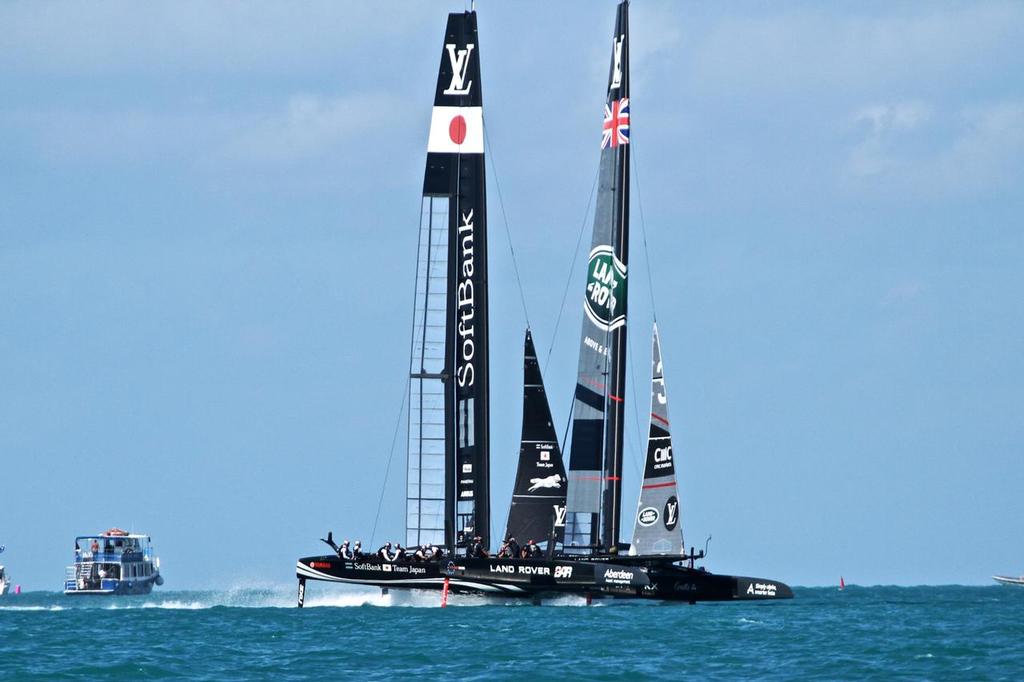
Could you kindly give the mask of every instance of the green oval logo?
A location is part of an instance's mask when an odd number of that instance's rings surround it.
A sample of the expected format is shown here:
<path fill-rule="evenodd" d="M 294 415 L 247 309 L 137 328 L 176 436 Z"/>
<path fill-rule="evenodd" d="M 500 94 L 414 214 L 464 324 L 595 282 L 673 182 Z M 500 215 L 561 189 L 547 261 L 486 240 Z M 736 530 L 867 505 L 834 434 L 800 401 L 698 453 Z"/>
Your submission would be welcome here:
<path fill-rule="evenodd" d="M 585 311 L 592 322 L 603 330 L 610 331 L 622 326 L 625 322 L 626 294 L 626 265 L 616 258 L 611 246 L 601 245 L 592 249 L 589 259 L 585 304 Z"/>

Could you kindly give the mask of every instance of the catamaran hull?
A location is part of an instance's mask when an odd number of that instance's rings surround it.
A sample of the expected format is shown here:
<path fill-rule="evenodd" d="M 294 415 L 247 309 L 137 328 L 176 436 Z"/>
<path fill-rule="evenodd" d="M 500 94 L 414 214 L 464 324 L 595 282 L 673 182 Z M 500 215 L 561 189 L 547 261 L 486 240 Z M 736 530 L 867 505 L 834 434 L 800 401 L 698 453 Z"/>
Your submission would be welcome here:
<path fill-rule="evenodd" d="M 677 559 L 660 555 L 643 555 L 637 556 L 602 554 L 587 556 L 585 560 L 592 563 L 610 562 L 645 571 L 650 583 L 638 593 L 641 598 L 672 601 L 684 601 L 693 603 L 705 601 L 765 600 L 793 599 L 793 592 L 789 586 L 777 580 L 763 578 L 715 574 L 700 568 L 693 568 L 679 564 Z"/>
<path fill-rule="evenodd" d="M 762 600 L 793 599 L 793 592 L 789 586 L 776 580 L 739 576 L 713 574 L 695 569 L 675 568 L 671 570 L 653 570 L 648 574 L 651 584 L 641 590 L 640 597 L 661 600 L 696 602 L 710 601 Z"/>
<path fill-rule="evenodd" d="M 346 560 L 333 556 L 300 558 L 295 569 L 299 581 L 312 580 L 374 586 L 384 588 L 441 590 L 447 581 L 451 592 L 501 596 L 533 598 L 547 595 L 568 594 L 622 596 L 636 596 L 650 583 L 642 569 L 612 564 L 592 564 L 574 561 L 545 560 L 471 559 L 461 558 L 436 562 L 388 562 L 377 559 Z"/>
<path fill-rule="evenodd" d="M 300 582 L 300 606 L 304 597 L 305 580 L 313 580 L 373 586 L 383 588 L 442 590 L 447 579 L 450 592 L 537 599 L 536 598 L 573 594 L 596 597 L 633 598 L 684 602 L 788 599 L 793 597 L 792 589 L 780 582 L 766 579 L 713 574 L 701 570 L 675 566 L 647 566 L 566 560 L 459 559 L 439 562 L 386 562 L 378 559 L 346 560 L 331 555 L 299 559 L 295 573 Z"/>

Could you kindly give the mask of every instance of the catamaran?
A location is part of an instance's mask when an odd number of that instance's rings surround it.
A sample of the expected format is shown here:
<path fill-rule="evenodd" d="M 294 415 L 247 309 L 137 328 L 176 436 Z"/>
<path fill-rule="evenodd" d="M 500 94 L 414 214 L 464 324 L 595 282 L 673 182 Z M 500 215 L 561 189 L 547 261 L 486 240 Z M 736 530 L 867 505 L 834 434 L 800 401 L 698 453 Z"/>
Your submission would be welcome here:
<path fill-rule="evenodd" d="M 422 195 L 409 395 L 406 546 L 417 548 L 444 548 L 422 561 L 378 556 L 345 556 L 346 552 L 298 559 L 299 605 L 303 605 L 306 579 L 391 587 L 438 589 L 535 597 L 543 593 L 594 592 L 632 594 L 649 583 L 642 571 L 621 566 L 549 558 L 528 560 L 470 556 L 469 547 L 490 545 L 489 392 L 487 253 L 487 225 L 480 45 L 475 11 L 448 15 L 428 138 L 426 167 Z M 337 549 L 330 534 L 325 542 Z"/>
<path fill-rule="evenodd" d="M 713 574 L 694 564 L 705 552 L 685 551 L 659 336 L 653 330 L 652 399 L 646 463 L 631 542 L 620 542 L 626 370 L 630 138 L 628 0 L 618 6 L 600 142 L 601 150 L 595 218 L 587 271 L 568 472 L 565 468 L 530 330 L 524 342 L 523 422 L 518 466 L 502 551 L 497 557 L 483 556 L 479 549 L 490 546 L 488 333 L 485 174 L 479 38 L 475 11 L 449 14 L 432 112 L 421 212 L 409 396 L 406 543 L 408 554 L 355 555 L 326 538 L 335 554 L 298 559 L 299 605 L 303 605 L 307 579 L 390 587 L 437 589 L 532 597 L 570 593 L 586 595 L 685 601 L 791 598 L 791 588 L 777 580 Z M 528 540 L 533 552 L 515 556 L 513 538 Z"/>

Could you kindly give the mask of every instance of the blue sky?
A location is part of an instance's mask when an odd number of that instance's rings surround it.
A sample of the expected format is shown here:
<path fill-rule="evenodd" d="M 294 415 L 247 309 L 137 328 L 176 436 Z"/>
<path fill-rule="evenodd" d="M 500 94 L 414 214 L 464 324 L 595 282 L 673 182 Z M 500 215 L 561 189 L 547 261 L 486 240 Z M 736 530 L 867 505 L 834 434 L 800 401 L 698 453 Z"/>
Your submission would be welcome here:
<path fill-rule="evenodd" d="M 293 580 L 294 558 L 316 552 L 325 530 L 368 542 L 405 382 L 416 232 L 429 112 L 446 13 L 463 2 L 371 4 L 11 2 L 0 5 L 0 496 L 0 541 L 9 570 L 27 589 L 58 589 L 75 535 L 116 525 L 150 532 L 162 557 L 169 588 L 279 584 Z M 710 570 L 775 577 L 795 583 L 984 583 L 993 572 L 1024 572 L 1024 413 L 1024 50 L 1024 5 L 1017 3 L 734 3 L 729 6 L 637 0 L 632 10 L 634 238 L 640 237 L 642 202 L 682 483 L 683 525 L 690 545 L 713 533 Z M 583 272 L 573 272 L 570 303 L 555 334 L 561 297 L 596 170 L 614 2 L 504 3 L 479 1 L 486 120 L 491 147 L 492 448 L 496 526 L 503 523 L 518 445 L 523 318 L 498 202 L 497 178 L 522 274 L 529 315 L 542 356 L 556 421 L 566 419 L 574 380 Z M 632 385 L 645 413 L 651 311 L 642 245 L 632 249 Z M 403 454 L 393 464 L 376 539 L 399 538 L 403 521 Z M 636 489 L 641 438 L 627 433 L 626 489 Z"/>

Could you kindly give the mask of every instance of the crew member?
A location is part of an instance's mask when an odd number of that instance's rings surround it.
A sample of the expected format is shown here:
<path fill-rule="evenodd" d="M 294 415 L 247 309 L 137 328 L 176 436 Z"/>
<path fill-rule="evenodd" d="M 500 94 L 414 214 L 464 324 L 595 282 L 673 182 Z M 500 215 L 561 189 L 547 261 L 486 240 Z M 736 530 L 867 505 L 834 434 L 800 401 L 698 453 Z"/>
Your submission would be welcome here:
<path fill-rule="evenodd" d="M 393 559 L 393 561 L 400 561 L 406 557 L 406 550 L 402 547 L 400 543 L 396 543 L 396 547 Z"/>
<path fill-rule="evenodd" d="M 419 562 L 426 561 L 427 557 L 424 546 L 418 547 L 413 555 L 413 560 Z M 429 548 L 426 548 L 426 551 L 429 551 Z"/>
<path fill-rule="evenodd" d="M 342 558 L 346 560 L 350 560 L 353 558 L 353 554 L 350 548 L 349 540 L 346 539 L 339 548 L 337 554 Z"/>
<path fill-rule="evenodd" d="M 541 558 L 541 551 L 540 546 L 536 544 L 534 540 L 530 539 L 526 547 L 527 555 L 530 558 Z"/>
<path fill-rule="evenodd" d="M 488 556 L 488 552 L 484 547 L 482 543 L 482 536 L 475 536 L 472 544 L 469 549 L 469 556 L 472 558 L 484 558 Z"/>
<path fill-rule="evenodd" d="M 515 538 L 510 536 L 506 541 L 507 546 L 508 550 L 508 556 L 511 558 L 520 558 L 520 547 Z"/>
<path fill-rule="evenodd" d="M 361 541 L 357 540 L 353 548 L 352 553 L 352 557 L 354 560 L 358 560 L 362 558 L 363 554 L 361 550 Z"/>
<path fill-rule="evenodd" d="M 377 552 L 377 556 L 384 561 L 391 562 L 391 554 L 392 544 L 389 540 L 386 544 L 380 547 Z"/>

